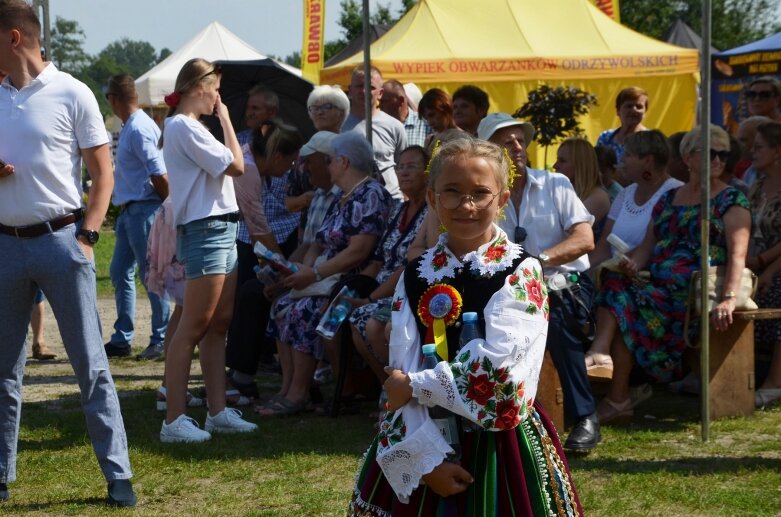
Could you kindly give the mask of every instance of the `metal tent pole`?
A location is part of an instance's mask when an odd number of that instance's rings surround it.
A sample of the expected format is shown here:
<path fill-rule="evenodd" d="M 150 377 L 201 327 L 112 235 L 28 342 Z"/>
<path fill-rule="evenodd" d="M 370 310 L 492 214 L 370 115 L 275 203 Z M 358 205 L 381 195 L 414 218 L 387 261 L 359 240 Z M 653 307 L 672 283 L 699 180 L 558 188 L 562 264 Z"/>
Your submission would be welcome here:
<path fill-rule="evenodd" d="M 701 373 L 701 435 L 704 442 L 708 441 L 710 437 L 710 416 L 709 385 L 710 375 L 709 352 L 709 334 L 710 327 L 708 307 L 708 269 L 710 265 L 709 254 L 709 234 L 711 214 L 710 205 L 710 175 L 711 163 L 710 159 L 711 83 L 711 0 L 703 0 L 702 13 L 702 38 L 700 127 L 702 128 L 701 137 L 701 178 L 701 277 L 701 304 L 702 310 L 700 315 L 701 345 L 700 369 Z"/>
<path fill-rule="evenodd" d="M 372 104 L 371 70 L 370 41 L 370 31 L 369 0 L 363 0 L 363 52 L 364 60 L 363 64 L 364 74 L 364 92 L 365 114 L 365 123 L 366 137 L 370 145 L 372 145 L 372 115 L 374 106 Z"/>

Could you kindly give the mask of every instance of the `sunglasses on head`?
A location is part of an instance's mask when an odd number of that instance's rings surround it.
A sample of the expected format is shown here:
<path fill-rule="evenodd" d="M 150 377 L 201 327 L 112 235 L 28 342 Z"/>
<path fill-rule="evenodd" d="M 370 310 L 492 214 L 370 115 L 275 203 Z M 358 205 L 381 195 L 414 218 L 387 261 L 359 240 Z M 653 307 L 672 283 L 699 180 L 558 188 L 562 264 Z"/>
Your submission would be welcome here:
<path fill-rule="evenodd" d="M 749 91 L 745 94 L 747 99 L 759 99 L 766 100 L 776 96 L 773 91 L 767 90 L 763 90 L 761 91 Z"/>
<path fill-rule="evenodd" d="M 527 237 L 527 231 L 524 227 L 518 226 L 515 227 L 514 236 L 514 242 L 517 244 L 523 243 Z"/>

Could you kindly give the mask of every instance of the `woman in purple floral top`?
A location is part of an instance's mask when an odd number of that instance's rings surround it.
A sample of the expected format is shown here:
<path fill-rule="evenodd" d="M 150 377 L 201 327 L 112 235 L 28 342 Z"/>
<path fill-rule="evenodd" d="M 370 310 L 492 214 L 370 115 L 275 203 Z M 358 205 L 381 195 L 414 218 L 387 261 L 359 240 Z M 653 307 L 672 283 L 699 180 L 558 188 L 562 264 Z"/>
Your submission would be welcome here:
<path fill-rule="evenodd" d="M 549 306 L 540 263 L 494 224 L 495 217 L 508 199 L 508 162 L 499 146 L 486 142 L 463 138 L 445 144 L 433 160 L 427 194 L 429 203 L 447 230 L 435 246 L 407 265 L 393 296 L 390 359 L 385 387 L 389 399 L 377 436 L 370 447 L 356 481 L 348 514 L 355 516 L 485 515 L 550 516 L 583 515 L 555 429 L 534 402 L 548 329 Z M 485 337 L 473 338 L 459 347 L 460 323 L 464 312 L 476 312 Z M 436 342 L 439 361 L 434 367 L 423 365 L 422 344 Z M 429 412 L 435 405 L 447 410 L 458 420 L 456 426 L 441 427 L 440 418 Z"/>
<path fill-rule="evenodd" d="M 392 204 L 392 198 L 379 183 L 369 177 L 373 160 L 371 148 L 365 138 L 358 133 L 350 132 L 339 135 L 333 139 L 329 171 L 333 181 L 343 192 L 341 200 L 330 208 L 316 237 L 316 241 L 298 266 L 300 270 L 286 277 L 284 284 L 293 290 L 277 299 L 272 307 L 270 327 L 277 338 L 277 346 L 283 378 L 281 390 L 270 402 L 255 409 L 261 415 L 291 414 L 301 411 L 306 403 L 317 361 L 325 356 L 321 338 L 315 330 L 328 304 L 330 288 L 318 289 L 318 284 L 324 279 L 353 271 L 365 265 L 380 238 L 385 231 Z"/>
<path fill-rule="evenodd" d="M 425 168 L 429 158 L 426 152 L 421 146 L 410 146 L 401 153 L 396 170 L 398 176 L 400 189 L 407 199 L 395 212 L 386 231 L 377 248 L 368 267 L 362 273 L 376 278 L 379 285 L 366 299 L 352 300 L 354 308 L 349 317 L 353 341 L 356 349 L 367 362 L 379 380 L 383 383 L 386 377 L 382 368 L 388 364 L 388 346 L 385 335 L 385 325 L 390 320 L 392 295 L 404 268 L 407 264 L 407 252 L 428 212 L 425 196 L 426 185 Z"/>

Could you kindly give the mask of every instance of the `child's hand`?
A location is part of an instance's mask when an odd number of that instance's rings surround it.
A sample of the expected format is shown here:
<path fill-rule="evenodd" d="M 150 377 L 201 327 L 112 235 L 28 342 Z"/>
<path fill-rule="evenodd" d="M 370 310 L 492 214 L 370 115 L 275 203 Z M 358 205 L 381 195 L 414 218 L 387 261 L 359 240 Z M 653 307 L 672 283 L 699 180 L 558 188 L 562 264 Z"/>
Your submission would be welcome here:
<path fill-rule="evenodd" d="M 395 411 L 405 405 L 412 398 L 412 389 L 410 385 L 410 378 L 400 370 L 387 366 L 383 369 L 388 376 L 384 386 L 388 400 L 386 410 L 391 411 Z"/>
<path fill-rule="evenodd" d="M 470 484 L 474 481 L 473 477 L 464 469 L 460 465 L 450 462 L 444 461 L 430 473 L 422 477 L 428 487 L 441 497 L 446 497 L 458 494 L 466 490 Z"/>

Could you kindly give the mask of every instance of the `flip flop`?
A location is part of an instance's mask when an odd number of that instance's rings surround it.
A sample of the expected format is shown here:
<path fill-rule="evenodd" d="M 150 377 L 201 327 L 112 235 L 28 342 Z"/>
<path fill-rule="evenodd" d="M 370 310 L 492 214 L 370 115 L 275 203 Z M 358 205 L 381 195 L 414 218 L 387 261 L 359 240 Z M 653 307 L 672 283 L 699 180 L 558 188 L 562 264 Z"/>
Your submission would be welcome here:
<path fill-rule="evenodd" d="M 264 404 L 255 406 L 253 410 L 257 415 L 270 417 L 279 416 L 291 416 L 296 415 L 302 412 L 306 405 L 306 401 L 302 401 L 298 403 L 293 402 L 285 398 L 279 398 L 275 400 L 271 400 Z"/>

